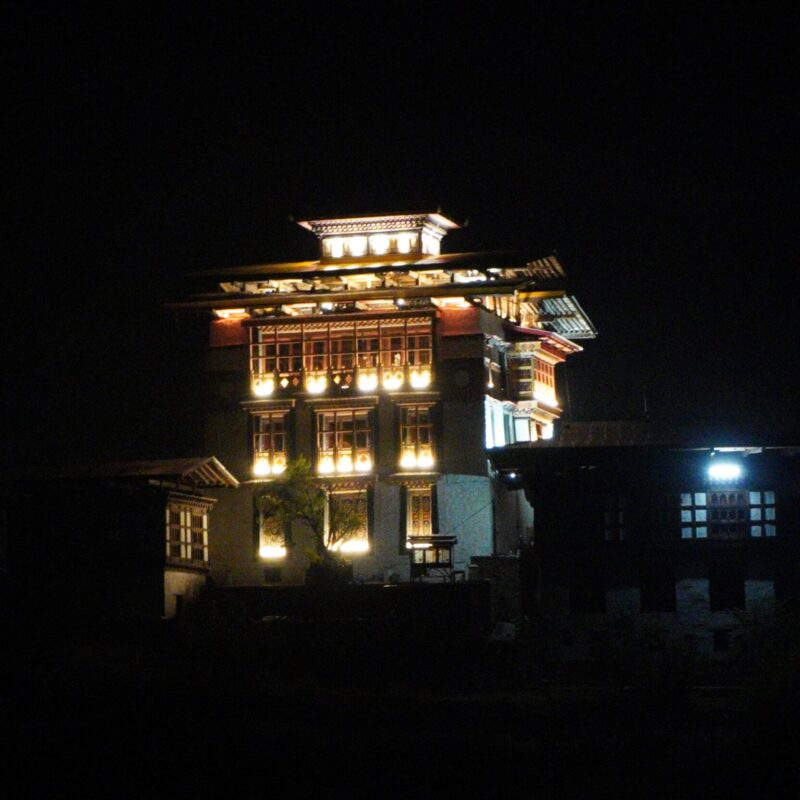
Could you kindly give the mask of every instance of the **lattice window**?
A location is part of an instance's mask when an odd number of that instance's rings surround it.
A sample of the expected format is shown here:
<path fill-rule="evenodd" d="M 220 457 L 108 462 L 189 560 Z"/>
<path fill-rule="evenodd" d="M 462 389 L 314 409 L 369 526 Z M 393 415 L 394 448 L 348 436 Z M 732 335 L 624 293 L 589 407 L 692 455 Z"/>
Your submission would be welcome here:
<path fill-rule="evenodd" d="M 208 515 L 206 509 L 181 502 L 169 502 L 166 511 L 166 556 L 171 559 L 177 559 L 199 563 L 208 563 Z"/>
<path fill-rule="evenodd" d="M 556 401 L 555 388 L 555 366 L 539 358 L 534 358 L 534 396 L 538 399 L 550 404 L 555 405 Z"/>
<path fill-rule="evenodd" d="M 749 536 L 757 538 L 776 536 L 775 491 L 751 491 L 736 488 L 697 492 L 681 493 L 681 536 L 685 539 L 696 538 L 741 539 Z"/>
<path fill-rule="evenodd" d="M 432 359 L 432 350 L 430 329 L 429 325 L 424 327 L 408 328 L 407 345 L 407 363 L 411 366 L 430 366 Z"/>
<path fill-rule="evenodd" d="M 708 537 L 708 523 L 707 492 L 688 492 L 681 494 L 681 507 L 680 511 L 681 527 L 681 538 L 686 539 L 704 539 Z"/>
<path fill-rule="evenodd" d="M 433 507 L 432 488 L 409 488 L 407 495 L 407 536 L 409 540 L 419 537 L 433 536 Z"/>
<path fill-rule="evenodd" d="M 379 363 L 380 343 L 378 324 L 372 326 L 358 326 L 356 340 L 357 362 L 358 367 L 364 369 L 377 368 Z"/>
<path fill-rule="evenodd" d="M 311 323 L 257 327 L 253 328 L 250 349 L 250 369 L 254 376 L 276 376 L 282 388 L 299 386 L 301 372 L 320 374 L 327 371 L 344 372 L 358 368 L 362 370 L 382 369 L 389 372 L 408 367 L 426 371 L 429 379 L 432 360 L 432 322 L 428 319 L 391 319 L 359 322 L 349 324 L 317 322 Z"/>
<path fill-rule="evenodd" d="M 365 410 L 338 410 L 319 412 L 317 416 L 317 445 L 318 471 L 323 474 L 336 473 L 369 472 L 372 468 L 373 457 L 372 453 L 373 439 L 369 411 Z"/>
<path fill-rule="evenodd" d="M 258 476 L 275 475 L 282 473 L 286 469 L 288 443 L 287 439 L 286 410 L 277 412 L 261 413 L 254 415 L 253 424 L 253 440 L 254 474 Z"/>
<path fill-rule="evenodd" d="M 431 469 L 434 464 L 434 448 L 432 415 L 430 406 L 415 405 L 401 407 L 400 436 L 400 466 L 404 469 Z"/>
<path fill-rule="evenodd" d="M 775 491 L 752 491 L 748 492 L 749 507 L 750 535 L 757 538 L 762 536 L 773 537 L 777 534 L 775 499 Z"/>
<path fill-rule="evenodd" d="M 717 490 L 708 492 L 708 511 L 710 522 L 710 532 L 713 538 L 743 538 L 747 533 L 748 509 L 748 493 L 744 490 Z"/>
<path fill-rule="evenodd" d="M 511 396 L 515 399 L 532 399 L 534 390 L 533 359 L 529 357 L 525 358 L 509 357 L 507 363 L 508 368 L 509 386 Z"/>

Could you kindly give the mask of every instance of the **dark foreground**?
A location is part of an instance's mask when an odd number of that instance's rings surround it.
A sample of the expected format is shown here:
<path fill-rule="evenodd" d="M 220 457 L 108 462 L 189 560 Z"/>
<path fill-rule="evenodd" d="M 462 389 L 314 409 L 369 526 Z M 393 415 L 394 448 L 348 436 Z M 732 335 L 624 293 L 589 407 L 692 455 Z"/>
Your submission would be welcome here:
<path fill-rule="evenodd" d="M 127 637 L 69 643 L 57 636 L 17 642 L 4 656 L 5 678 L 2 698 L 3 770 L 10 797 L 55 797 L 98 792 L 107 797 L 155 797 L 223 795 L 297 797 L 319 792 L 352 797 L 562 797 L 800 797 L 797 696 L 782 685 L 754 684 L 728 690 L 694 689 L 664 679 L 637 686 L 570 684 L 521 670 L 519 648 L 475 639 L 445 642 L 334 623 L 300 627 L 280 622 L 237 630 L 211 625 L 163 628 L 135 641 Z"/>

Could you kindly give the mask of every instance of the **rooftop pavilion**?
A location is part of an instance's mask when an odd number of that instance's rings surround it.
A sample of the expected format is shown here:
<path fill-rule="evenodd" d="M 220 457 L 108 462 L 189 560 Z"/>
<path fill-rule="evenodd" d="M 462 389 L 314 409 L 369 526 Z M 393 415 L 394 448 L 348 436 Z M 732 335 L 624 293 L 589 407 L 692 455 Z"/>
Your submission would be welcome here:
<path fill-rule="evenodd" d="M 391 255 L 439 255 L 441 248 L 441 240 L 449 231 L 460 227 L 457 223 L 438 212 L 432 213 L 418 213 L 375 215 L 307 220 L 299 221 L 300 225 L 315 234 L 320 239 L 321 257 L 323 261 L 335 261 L 350 258 L 366 258 Z"/>

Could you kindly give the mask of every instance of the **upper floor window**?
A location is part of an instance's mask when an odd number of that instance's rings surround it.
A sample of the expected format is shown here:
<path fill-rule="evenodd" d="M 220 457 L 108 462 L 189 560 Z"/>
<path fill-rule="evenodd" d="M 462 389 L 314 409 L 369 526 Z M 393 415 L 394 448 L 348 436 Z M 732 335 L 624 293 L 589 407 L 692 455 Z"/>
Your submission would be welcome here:
<path fill-rule="evenodd" d="M 431 487 L 411 488 L 407 489 L 406 512 L 406 532 L 409 543 L 413 546 L 413 539 L 421 537 L 428 537 L 433 535 L 433 500 Z"/>
<path fill-rule="evenodd" d="M 703 492 L 681 493 L 681 508 L 680 512 L 681 522 L 681 537 L 685 539 L 695 538 L 704 539 L 708 537 L 708 522 L 707 493 Z"/>
<path fill-rule="evenodd" d="M 431 469 L 434 464 L 434 450 L 431 406 L 413 405 L 400 407 L 400 468 L 405 469 Z"/>
<path fill-rule="evenodd" d="M 280 474 L 285 471 L 287 463 L 287 440 L 286 411 L 255 414 L 253 420 L 253 474 L 258 477 Z"/>
<path fill-rule="evenodd" d="M 373 461 L 373 436 L 369 410 L 337 410 L 317 412 L 317 471 L 321 474 L 367 472 L 372 471 Z"/>
<path fill-rule="evenodd" d="M 167 558 L 204 564 L 208 562 L 208 517 L 207 508 L 187 502 L 170 501 L 167 506 L 166 513 L 166 554 Z"/>
<path fill-rule="evenodd" d="M 253 331 L 250 348 L 250 363 L 253 391 L 257 396 L 268 396 L 278 389 L 304 389 L 317 395 L 333 384 L 340 387 L 356 386 L 364 392 L 382 387 L 389 390 L 397 390 L 407 386 L 418 389 L 429 387 L 432 376 L 432 323 L 429 317 L 398 318 L 380 320 L 316 322 L 255 327 Z"/>
<path fill-rule="evenodd" d="M 534 398 L 550 405 L 557 405 L 555 389 L 555 365 L 537 357 L 534 360 Z"/>
<path fill-rule="evenodd" d="M 327 236 L 322 241 L 322 251 L 324 257 L 337 259 L 345 256 L 362 257 L 369 254 L 379 256 L 394 253 L 405 254 L 419 250 L 419 232 L 400 232 L 398 233 L 375 233 L 368 236 L 361 234 L 346 236 Z"/>

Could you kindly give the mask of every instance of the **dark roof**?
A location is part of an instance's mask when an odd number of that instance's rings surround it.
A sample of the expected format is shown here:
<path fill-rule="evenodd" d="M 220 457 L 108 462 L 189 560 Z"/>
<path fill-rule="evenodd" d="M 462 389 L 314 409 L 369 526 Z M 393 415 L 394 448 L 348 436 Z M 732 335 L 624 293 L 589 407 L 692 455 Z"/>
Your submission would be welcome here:
<path fill-rule="evenodd" d="M 211 269 L 190 273 L 189 277 L 235 280 L 300 277 L 351 275 L 390 271 L 415 271 L 468 268 L 482 269 L 497 268 L 529 268 L 533 270 L 532 278 L 549 279 L 564 278 L 564 273 L 557 261 L 551 257 L 537 259 L 519 251 L 496 251 L 492 252 L 458 253 L 426 256 L 391 254 L 384 257 L 369 256 L 359 259 L 271 263 Z"/>
<path fill-rule="evenodd" d="M 11 476 L 12 480 L 26 479 L 41 480 L 114 480 L 118 479 L 137 480 L 158 480 L 190 485 L 196 488 L 209 487 L 235 487 L 239 485 L 238 481 L 215 456 L 158 460 L 66 465 L 45 470 Z"/>
<path fill-rule="evenodd" d="M 644 420 L 602 420 L 598 421 L 563 421 L 557 424 L 555 438 L 515 445 L 511 448 L 542 449 L 586 447 L 592 448 L 605 447 L 653 447 L 685 449 L 704 449 L 724 447 L 791 447 L 797 439 L 792 435 L 780 436 L 773 433 L 755 435 L 750 429 L 740 430 L 726 429 L 722 426 L 703 426 Z"/>

